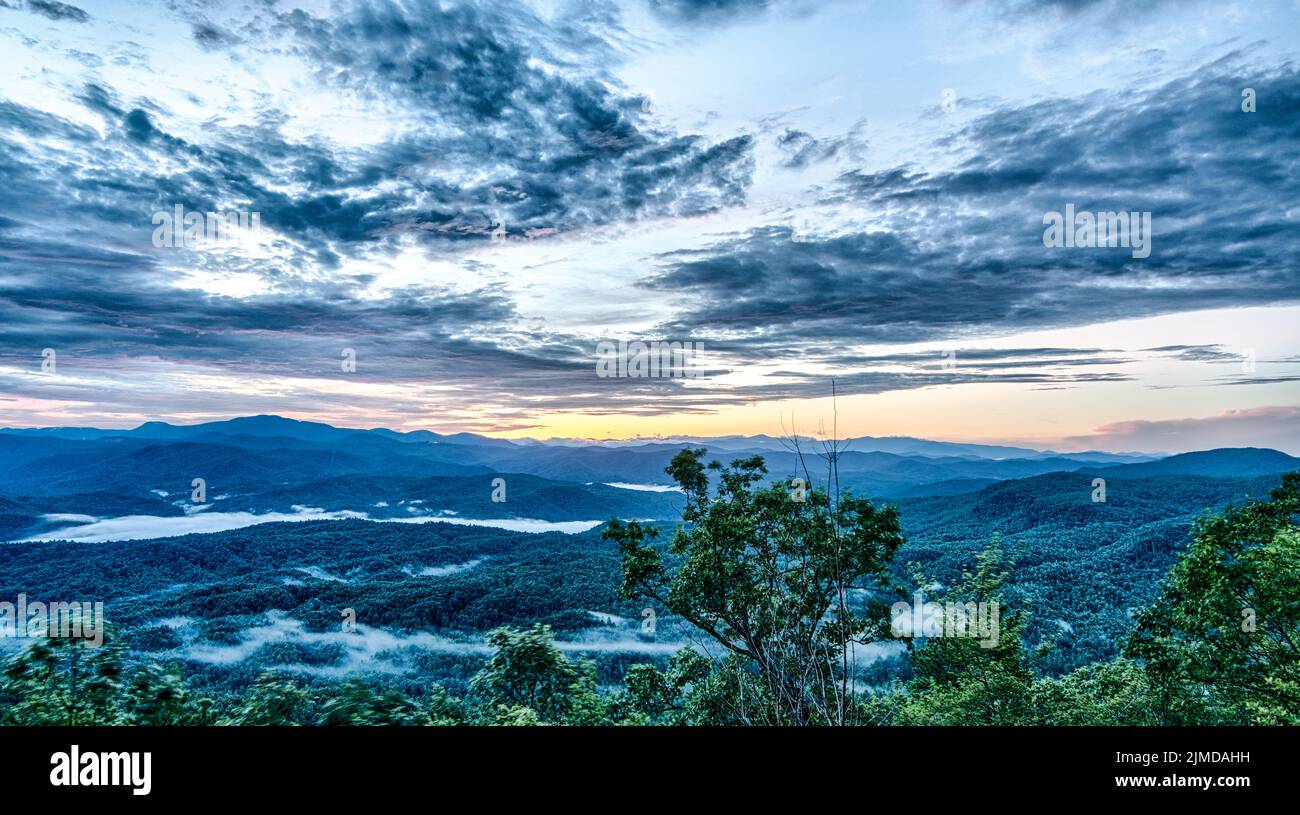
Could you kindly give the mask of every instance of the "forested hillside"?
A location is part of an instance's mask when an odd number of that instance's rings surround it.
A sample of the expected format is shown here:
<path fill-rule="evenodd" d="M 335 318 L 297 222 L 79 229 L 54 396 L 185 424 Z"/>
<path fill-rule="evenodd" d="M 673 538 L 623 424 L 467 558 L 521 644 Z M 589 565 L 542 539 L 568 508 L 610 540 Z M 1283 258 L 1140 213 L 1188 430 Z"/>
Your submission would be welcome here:
<path fill-rule="evenodd" d="M 264 524 L 220 533 L 127 542 L 13 544 L 0 547 L 0 595 L 104 601 L 114 644 L 102 654 L 146 686 L 184 687 L 193 706 L 166 715 L 189 721 L 253 721 L 268 695 L 298 700 L 300 717 L 328 707 L 339 720 L 488 721 L 706 721 L 815 723 L 850 701 L 856 723 L 915 722 L 958 714 L 931 708 L 954 658 L 988 661 L 1022 698 L 1022 716 L 1048 715 L 1035 694 L 1142 693 L 1139 717 L 1166 718 L 1140 665 L 1123 657 L 1141 614 L 1161 597 L 1161 582 L 1194 536 L 1197 520 L 1270 493 L 1280 477 L 1162 476 L 1107 479 L 1105 500 L 1098 502 L 1090 473 L 1054 473 L 1000 482 L 968 494 L 856 504 L 851 492 L 836 498 L 814 488 L 810 505 L 793 502 L 785 480 L 773 483 L 760 458 L 737 460 L 732 468 L 683 472 L 679 454 L 669 469 L 684 491 L 686 525 L 667 549 L 674 525 L 613 522 L 584 534 L 526 534 L 488 528 L 343 520 Z M 684 583 L 649 595 L 637 591 L 691 564 L 692 536 L 725 532 L 741 561 L 707 580 L 731 582 L 758 567 L 747 560 L 782 526 L 796 534 L 780 545 L 778 559 L 832 557 L 842 544 L 816 543 L 819 519 L 837 505 L 843 532 L 862 524 L 862 547 L 888 533 L 893 542 L 864 561 L 861 581 L 844 584 L 846 603 L 827 612 L 858 621 L 847 674 L 859 692 L 799 709 L 728 710 L 721 700 L 746 685 L 762 699 L 766 679 L 728 646 L 709 642 L 727 615 L 697 608 L 709 583 Z M 939 595 L 981 592 L 1005 604 L 1004 637 L 997 649 L 961 655 L 961 643 L 926 639 L 924 647 L 881 633 L 879 615 L 885 604 L 921 589 Z M 10 666 L 3 695 L 12 721 L 29 721 L 36 671 L 68 671 L 65 641 L 18 653 L 22 640 L 9 640 Z M 546 707 L 485 699 L 512 698 L 507 654 L 514 646 L 545 655 L 555 696 Z M 376 706 L 384 712 L 338 714 L 339 705 Z M 1224 711 L 1194 713 L 1185 705 L 1177 715 L 1221 717 Z"/>

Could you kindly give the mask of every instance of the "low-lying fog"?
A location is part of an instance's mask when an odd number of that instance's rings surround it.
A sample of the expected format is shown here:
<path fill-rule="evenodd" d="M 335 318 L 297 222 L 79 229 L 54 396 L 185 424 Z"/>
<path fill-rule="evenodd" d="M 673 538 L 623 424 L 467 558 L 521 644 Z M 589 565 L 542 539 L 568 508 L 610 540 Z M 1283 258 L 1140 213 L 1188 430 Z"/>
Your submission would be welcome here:
<path fill-rule="evenodd" d="M 427 632 L 398 633 L 357 624 L 354 631 L 346 632 L 341 629 L 319 632 L 308 631 L 302 622 L 274 609 L 266 614 L 268 623 L 243 629 L 238 644 L 226 645 L 206 642 L 197 637 L 197 620 L 174 618 L 160 622 L 176 630 L 187 643 L 169 654 L 213 665 L 233 665 L 254 656 L 263 647 L 282 642 L 295 643 L 310 647 L 343 647 L 342 658 L 332 665 L 285 664 L 281 667 L 329 676 L 344 676 L 366 671 L 399 672 L 409 669 L 408 657 L 420 651 L 489 656 L 495 649 L 482 640 L 460 641 Z M 649 642 L 619 630 L 595 629 L 583 634 L 579 639 L 556 640 L 555 646 L 565 653 L 632 653 L 667 656 L 693 644 L 682 641 Z"/>
<path fill-rule="evenodd" d="M 372 518 L 366 513 L 347 510 L 333 511 L 299 506 L 292 513 L 272 512 L 257 514 L 246 512 L 201 512 L 173 517 L 134 515 L 100 519 L 83 515 L 47 515 L 42 518 L 50 522 L 76 522 L 72 525 L 26 538 L 18 542 L 52 541 L 65 540 L 91 542 L 150 539 L 230 530 L 264 523 L 340 519 L 357 519 L 383 523 L 446 523 L 460 525 L 493 527 L 510 531 L 532 533 L 555 532 L 574 534 L 589 530 L 601 524 L 599 520 L 554 522 L 534 519 L 475 519 L 440 516 L 425 516 L 406 518 Z"/>

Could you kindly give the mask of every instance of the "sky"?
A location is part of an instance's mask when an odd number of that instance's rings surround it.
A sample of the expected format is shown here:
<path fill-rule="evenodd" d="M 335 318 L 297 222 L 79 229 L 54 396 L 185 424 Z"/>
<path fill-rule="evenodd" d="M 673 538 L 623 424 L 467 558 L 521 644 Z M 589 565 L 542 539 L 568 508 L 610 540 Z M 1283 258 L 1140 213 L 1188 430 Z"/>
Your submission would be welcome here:
<path fill-rule="evenodd" d="M 133 426 L 153 419 L 185 424 L 264 412 L 343 425 L 507 436 L 612 438 L 805 432 L 1012 443 L 1062 450 L 1163 451 L 1258 445 L 1300 451 L 1300 1 L 1127 3 L 1109 0 L 923 0 L 913 3 L 818 0 L 583 0 L 548 2 L 79 2 L 0 0 L 0 426 Z M 696 342 L 696 377 L 600 377 L 599 342 Z M 1130 238 L 1150 218 L 1145 246 L 1048 245 L 1046 223 L 1066 212 L 1134 213 Z M 248 227 L 186 244 L 158 240 L 159 214 L 244 212 Z"/>

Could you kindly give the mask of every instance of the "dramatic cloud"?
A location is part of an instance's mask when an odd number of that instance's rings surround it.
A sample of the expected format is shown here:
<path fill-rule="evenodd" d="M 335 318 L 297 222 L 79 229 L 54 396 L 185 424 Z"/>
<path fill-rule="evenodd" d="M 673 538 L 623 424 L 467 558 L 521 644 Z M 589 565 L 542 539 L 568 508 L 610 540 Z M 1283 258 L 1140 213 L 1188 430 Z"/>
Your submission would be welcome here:
<path fill-rule="evenodd" d="M 649 7 L 664 18 L 675 22 L 698 23 L 714 23 L 742 18 L 758 14 L 768 9 L 773 3 L 769 0 L 648 0 Z"/>
<path fill-rule="evenodd" d="M 368 4 L 350 16 L 329 22 L 296 11 L 283 18 L 324 82 L 402 107 L 418 122 L 357 170 L 356 183 L 372 184 L 396 171 L 404 178 L 404 189 L 367 208 L 366 217 L 391 229 L 441 237 L 487 236 L 496 223 L 503 223 L 505 236 L 525 235 L 534 230 L 560 231 L 636 216 L 699 215 L 743 200 L 751 169 L 748 157 L 750 140 L 743 136 L 715 144 L 658 130 L 643 109 L 645 97 L 615 92 L 600 65 L 610 58 L 604 43 L 592 34 L 565 27 L 556 31 L 520 9 L 417 2 Z M 581 67 L 565 61 L 565 50 L 585 48 L 595 64 Z M 447 184 L 447 176 L 471 175 L 483 179 L 474 184 Z"/>
<path fill-rule="evenodd" d="M 1300 191 L 1300 119 L 1285 112 L 1300 109 L 1300 71 L 1290 65 L 1262 75 L 1226 58 L 1180 80 L 1143 93 L 1109 93 L 1002 108 L 976 119 L 949 141 L 961 157 L 949 171 L 927 171 L 906 167 L 844 174 L 824 203 L 869 211 L 862 229 L 841 234 L 800 236 L 784 226 L 755 229 L 702 251 L 665 255 L 665 270 L 643 281 L 650 291 L 683 295 L 686 313 L 666 326 L 676 333 L 705 338 L 722 334 L 762 349 L 796 348 L 852 339 L 874 342 L 948 340 L 977 333 L 1005 333 L 1219 307 L 1300 302 L 1300 245 L 1293 238 Z M 1056 248 L 1044 246 L 1044 217 L 1068 206 L 1080 212 L 1152 213 L 1151 256 L 1137 259 L 1129 248 Z M 1240 89 L 1249 86 L 1277 108 L 1270 116 L 1242 113 Z"/>
<path fill-rule="evenodd" d="M 78 7 L 53 0 L 27 0 L 27 8 L 32 12 L 57 21 L 66 20 L 76 22 L 87 22 L 91 16 Z"/>
<path fill-rule="evenodd" d="M 577 3 L 397 1 L 209 6 L 150 3 L 85 11 L 61 2 L 0 3 L 7 71 L 0 90 L 0 424 L 102 423 L 273 412 L 355 423 L 505 431 L 529 428 L 552 416 L 700 417 L 769 401 L 839 394 L 862 395 L 998 384 L 1018 393 L 1127 387 L 1147 395 L 1195 387 L 1258 406 L 1295 400 L 1294 344 L 1259 354 L 1210 325 L 1192 336 L 1025 336 L 1129 319 L 1300 303 L 1300 246 L 1294 238 L 1300 189 L 1300 72 L 1284 50 L 1197 36 L 1174 60 L 1149 56 L 1098 72 L 1085 91 L 1066 84 L 1022 94 L 1017 72 L 947 114 L 936 94 L 963 75 L 962 55 L 923 60 L 925 101 L 855 84 L 890 73 L 899 57 L 892 33 L 933 25 L 935 9 L 1068 34 L 1075 20 L 1104 18 L 1113 2 L 1011 2 L 987 10 L 944 2 L 900 9 L 808 0 L 593 0 Z M 706 347 L 703 379 L 600 379 L 595 370 L 596 342 L 612 339 L 699 341 Z M 1152 213 L 1151 251 L 1044 247 L 1044 215 L 1066 210 Z M 156 213 L 257 213 L 260 230 L 190 247 L 155 246 Z M 1208 367 L 1259 363 L 1247 376 Z M 860 16 L 863 36 L 840 29 Z M 1249 87 L 1257 112 L 1241 109 Z"/>
<path fill-rule="evenodd" d="M 0 260 L 7 268 L 0 317 L 0 361 L 27 368 L 33 344 L 59 349 L 66 370 L 122 368 L 122 358 L 145 356 L 260 375 L 326 375 L 345 347 L 357 352 L 361 371 L 390 380 L 446 382 L 498 391 L 499 397 L 563 385 L 554 375 L 583 371 L 581 388 L 590 388 L 593 342 L 513 332 L 514 307 L 498 287 L 463 285 L 475 276 L 469 260 L 457 289 L 416 283 L 387 291 L 380 300 L 366 290 L 374 275 L 346 271 L 350 261 L 387 257 L 413 241 L 432 250 L 521 240 L 639 218 L 690 217 L 743 202 L 752 162 L 746 135 L 715 142 L 656 126 L 638 94 L 620 92 L 603 68 L 609 45 L 576 25 L 551 25 L 518 9 L 416 2 L 365 5 L 330 21 L 294 9 L 276 18 L 275 34 L 249 50 L 287 49 L 304 59 L 309 73 L 340 95 L 357 94 L 379 109 L 400 108 L 402 126 L 392 137 L 360 150 L 285 135 L 291 116 L 280 109 L 264 110 L 257 124 L 199 128 L 151 99 L 128 99 L 98 78 L 68 87 L 68 92 L 99 122 L 97 127 L 10 101 L 0 102 L 1 165 L 7 182 L 0 191 Z M 153 214 L 180 204 L 191 211 L 256 211 L 267 243 L 219 252 L 159 252 L 152 246 Z M 105 382 L 27 384 L 10 378 L 9 384 L 39 398 L 89 400 Z M 212 21 L 193 24 L 194 40 L 204 50 L 232 49 L 241 38 Z M 565 55 L 573 49 L 590 52 L 587 66 Z"/>

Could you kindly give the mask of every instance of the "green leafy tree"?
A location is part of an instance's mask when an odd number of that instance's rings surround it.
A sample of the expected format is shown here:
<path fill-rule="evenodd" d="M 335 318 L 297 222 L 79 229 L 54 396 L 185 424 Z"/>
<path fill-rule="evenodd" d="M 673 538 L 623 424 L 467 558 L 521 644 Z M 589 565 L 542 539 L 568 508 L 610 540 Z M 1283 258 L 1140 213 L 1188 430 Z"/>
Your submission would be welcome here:
<path fill-rule="evenodd" d="M 429 713 L 413 700 L 396 690 L 378 690 L 361 678 L 353 678 L 326 692 L 326 698 L 320 706 L 320 724 L 330 725 L 383 726 L 420 726 L 432 723 Z"/>
<path fill-rule="evenodd" d="M 608 706 L 598 691 L 597 674 L 595 663 L 589 660 L 580 660 L 574 666 L 574 678 L 569 687 L 564 723 L 573 726 L 596 726 L 609 724 L 610 720 Z"/>
<path fill-rule="evenodd" d="M 465 707 L 462 701 L 453 696 L 443 687 L 435 684 L 430 689 L 427 701 L 425 705 L 430 724 L 437 726 L 450 726 L 462 724 L 466 721 Z"/>
<path fill-rule="evenodd" d="M 153 663 L 146 663 L 135 668 L 125 689 L 124 712 L 126 721 L 136 726 L 164 726 L 173 725 L 212 724 L 214 717 L 211 700 L 205 699 L 193 700 L 177 666 L 165 668 Z"/>
<path fill-rule="evenodd" d="M 1247 722 L 1300 724 L 1300 533 L 1297 529 L 1297 515 L 1300 511 L 1300 473 L 1288 473 L 1268 500 L 1250 502 L 1197 522 L 1189 546 L 1168 573 L 1160 598 L 1140 614 L 1125 652 L 1144 662 L 1168 723 L 1205 719 L 1207 701 L 1218 710 L 1236 708 Z"/>
<path fill-rule="evenodd" d="M 550 626 L 535 624 L 530 630 L 522 631 L 507 627 L 495 629 L 487 634 L 487 641 L 497 649 L 486 665 L 470 679 L 471 692 L 481 698 L 493 721 L 500 723 L 526 724 L 529 717 L 522 710 L 531 711 L 540 723 L 589 725 L 606 723 L 607 714 L 597 692 L 594 664 L 586 663 L 572 664 L 553 643 Z"/>
<path fill-rule="evenodd" d="M 6 724 L 39 725 L 110 725 L 122 723 L 123 717 L 119 696 L 123 676 L 124 646 L 112 628 L 104 626 L 102 641 L 97 643 L 90 635 L 68 636 L 68 632 L 51 632 L 11 658 L 4 668 L 0 697 L 10 701 L 1 714 Z"/>
<path fill-rule="evenodd" d="M 314 723 L 310 695 L 290 679 L 282 678 L 271 672 L 265 672 L 258 677 L 233 712 L 224 723 L 244 726 L 307 725 Z"/>
<path fill-rule="evenodd" d="M 1027 615 L 1005 608 L 1004 591 L 1010 568 L 1004 565 L 998 542 L 977 556 L 975 572 L 965 572 L 959 585 L 944 594 L 942 600 L 963 604 L 968 602 L 994 604 L 999 610 L 996 640 L 971 636 L 927 637 L 912 653 L 914 677 L 908 684 L 898 711 L 898 723 L 920 725 L 993 725 L 1026 724 L 1032 720 L 1032 676 L 1021 641 Z"/>
<path fill-rule="evenodd" d="M 529 707 L 522 705 L 507 705 L 503 704 L 495 707 L 492 712 L 492 717 L 489 723 L 495 726 L 519 727 L 542 726 L 549 724 L 540 718 L 536 711 Z"/>
<path fill-rule="evenodd" d="M 672 655 L 665 670 L 659 670 L 655 665 L 643 663 L 630 666 L 624 677 L 624 687 L 610 703 L 622 724 L 648 725 L 670 725 L 720 723 L 700 721 L 697 694 L 708 680 L 714 669 L 713 661 L 695 649 L 684 649 Z"/>
<path fill-rule="evenodd" d="M 1032 685 L 1033 723 L 1055 726 L 1148 726 L 1161 724 L 1158 702 L 1143 668 L 1131 660 L 1121 658 L 1111 662 L 1084 666 L 1060 678 L 1038 678 Z"/>
<path fill-rule="evenodd" d="M 858 718 L 851 691 L 851 648 L 883 636 L 884 604 L 878 601 L 854 609 L 852 596 L 887 586 L 889 562 L 903 539 L 895 509 L 877 508 L 864 498 L 814 488 L 796 497 L 785 485 L 761 486 L 767 472 L 761 456 L 737 460 L 726 468 L 713 461 L 706 467 L 717 472 L 717 494 L 710 495 L 703 448 L 678 452 L 667 469 L 686 495 L 683 519 L 668 548 L 669 560 L 651 542 L 659 530 L 634 522 L 610 521 L 603 536 L 618 543 L 623 559 L 622 595 L 654 600 L 700 629 L 734 657 L 723 679 L 747 691 L 732 714 L 755 724 L 853 724 Z"/>
<path fill-rule="evenodd" d="M 731 653 L 715 660 L 695 649 L 683 649 L 672 656 L 665 671 L 648 664 L 632 665 L 625 679 L 625 689 L 616 695 L 611 704 L 620 723 L 635 725 L 735 726 L 777 721 L 781 714 L 764 688 L 752 661 Z"/>

